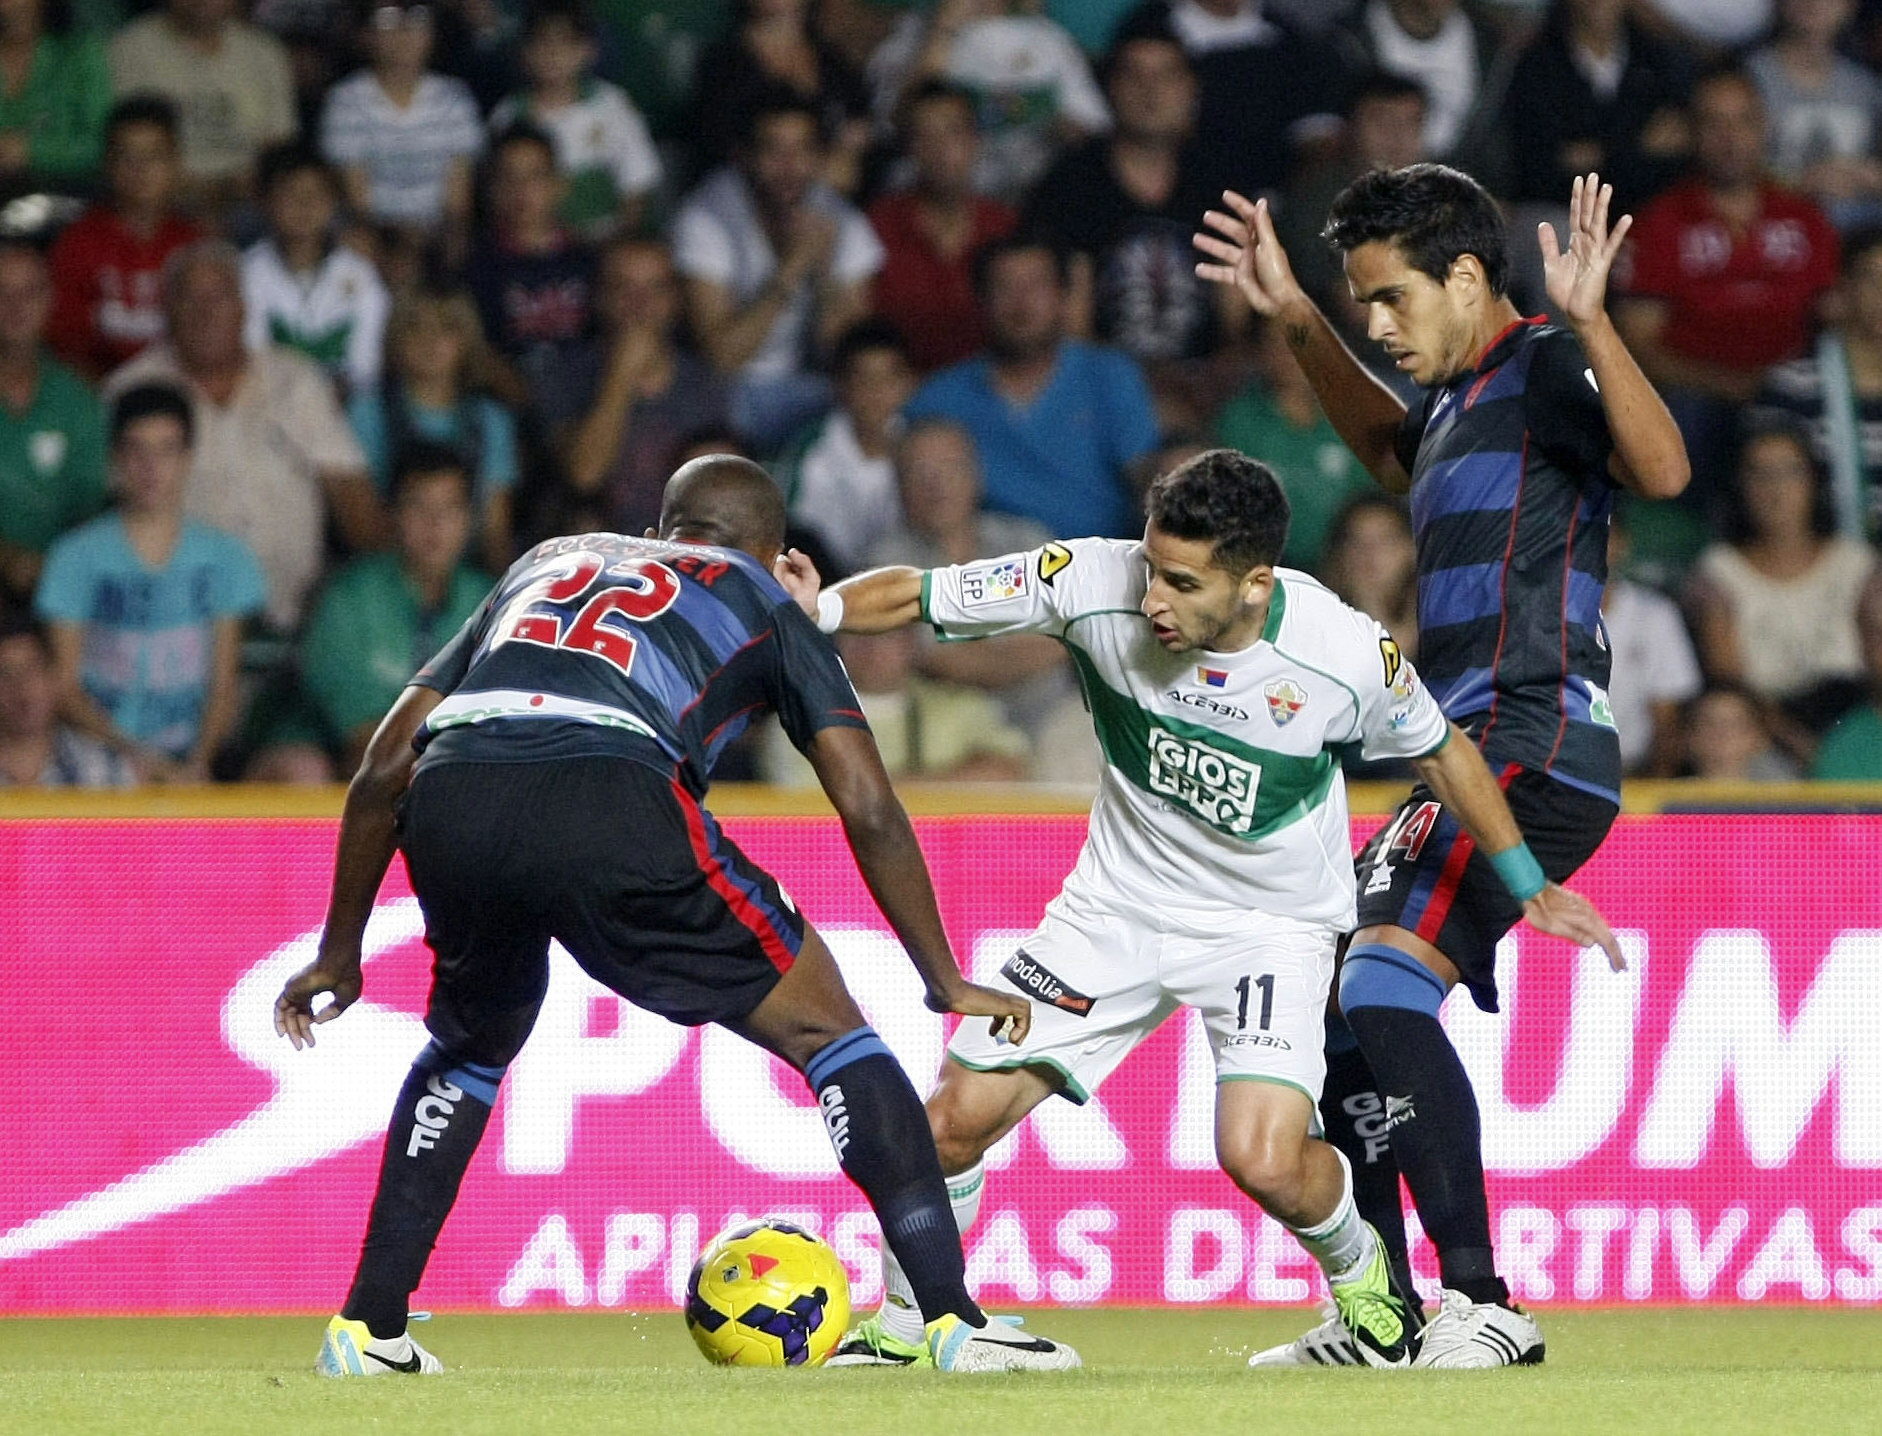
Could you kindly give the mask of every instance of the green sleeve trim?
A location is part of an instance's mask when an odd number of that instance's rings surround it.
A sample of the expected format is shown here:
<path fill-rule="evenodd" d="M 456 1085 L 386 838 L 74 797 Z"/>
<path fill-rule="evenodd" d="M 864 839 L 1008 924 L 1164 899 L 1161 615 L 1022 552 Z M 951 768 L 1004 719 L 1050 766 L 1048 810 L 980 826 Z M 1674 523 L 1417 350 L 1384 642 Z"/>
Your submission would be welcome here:
<path fill-rule="evenodd" d="M 1433 757 L 1447 748 L 1452 740 L 1454 729 L 1450 721 L 1446 718 L 1444 733 L 1438 743 L 1426 752 L 1415 755 L 1413 761 L 1419 761 Z"/>
<path fill-rule="evenodd" d="M 971 641 L 973 635 L 964 635 L 949 633 L 940 622 L 932 616 L 932 602 L 933 570 L 922 570 L 920 575 L 921 587 L 919 603 L 919 619 L 927 623 L 938 641 L 949 643 Z"/>
<path fill-rule="evenodd" d="M 1073 624 L 1085 619 L 1110 614 L 1122 614 L 1147 620 L 1140 609 L 1116 607 L 1087 610 L 1063 619 L 1063 625 L 1068 628 Z"/>
<path fill-rule="evenodd" d="M 1147 620 L 1140 610 L 1135 608 L 1100 608 L 1081 612 L 1061 620 L 1060 633 L 1054 636 L 1071 648 L 1069 633 L 1073 625 L 1086 619 L 1109 615 L 1124 615 Z"/>
<path fill-rule="evenodd" d="M 1007 1072 L 1026 1067 L 1042 1067 L 1057 1071 L 1064 1084 L 1056 1094 L 1082 1107 L 1089 1100 L 1090 1094 L 1062 1061 L 1048 1056 L 1017 1056 L 1011 1059 L 983 1063 L 967 1059 L 950 1050 L 946 1055 L 948 1060 L 974 1072 Z"/>

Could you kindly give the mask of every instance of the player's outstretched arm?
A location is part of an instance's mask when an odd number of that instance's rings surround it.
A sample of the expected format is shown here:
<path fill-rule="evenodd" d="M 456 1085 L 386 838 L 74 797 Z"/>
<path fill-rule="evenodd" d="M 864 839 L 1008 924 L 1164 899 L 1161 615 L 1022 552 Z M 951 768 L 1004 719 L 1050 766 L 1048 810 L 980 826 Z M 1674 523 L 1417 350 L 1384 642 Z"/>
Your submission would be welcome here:
<path fill-rule="evenodd" d="M 992 1018 L 992 1030 L 1019 1043 L 1029 1031 L 1030 1009 L 1022 997 L 971 984 L 963 978 L 942 926 L 928 870 L 906 813 L 894 791 L 871 734 L 863 728 L 829 727 L 820 730 L 805 753 L 837 812 L 865 883 L 907 952 L 926 986 L 926 1004 L 934 1011 Z"/>
<path fill-rule="evenodd" d="M 1538 930 L 1588 946 L 1601 946 L 1616 972 L 1627 966 L 1615 936 L 1598 910 L 1586 899 L 1547 881 L 1526 843 L 1505 798 L 1475 744 L 1453 723 L 1446 743 L 1435 754 L 1413 761 L 1416 772 L 1442 804 L 1453 812 L 1524 907 L 1524 917 Z"/>
<path fill-rule="evenodd" d="M 1545 286 L 1553 314 L 1565 321 L 1581 341 L 1616 446 L 1611 468 L 1615 480 L 1631 491 L 1651 500 L 1679 496 L 1692 477 L 1683 440 L 1665 403 L 1630 352 L 1606 311 L 1605 300 L 1610 269 L 1632 224 L 1632 215 L 1624 215 L 1610 229 L 1608 221 L 1613 189 L 1592 172 L 1573 181 L 1565 249 L 1560 245 L 1553 225 L 1539 224 L 1538 237 L 1544 264 Z"/>
<path fill-rule="evenodd" d="M 445 696 L 439 690 L 415 685 L 406 688 L 373 735 L 359 769 L 349 785 L 342 819 L 334 879 L 316 961 L 289 978 L 275 1005 L 275 1028 L 297 1048 L 314 1045 L 313 1026 L 336 1019 L 361 993 L 361 947 L 368 918 L 395 847 L 394 805 L 408 784 L 416 758 L 411 742 L 420 725 Z M 331 1002 L 316 1013 L 313 1004 L 322 993 L 331 994 Z"/>
<path fill-rule="evenodd" d="M 919 569 L 903 566 L 879 568 L 857 575 L 825 590 L 815 566 L 799 551 L 791 548 L 774 562 L 774 574 L 795 602 L 824 632 L 882 633 L 920 620 L 924 573 Z"/>
<path fill-rule="evenodd" d="M 1224 191 L 1225 211 L 1209 210 L 1202 220 L 1208 231 L 1193 236 L 1195 248 L 1215 262 L 1198 262 L 1195 273 L 1203 279 L 1238 289 L 1253 311 L 1282 326 L 1288 344 L 1340 437 L 1381 484 L 1394 492 L 1408 491 L 1411 480 L 1397 456 L 1394 440 L 1406 410 L 1402 402 L 1361 364 L 1299 284 L 1275 232 L 1266 198 L 1252 202 L 1234 191 Z"/>

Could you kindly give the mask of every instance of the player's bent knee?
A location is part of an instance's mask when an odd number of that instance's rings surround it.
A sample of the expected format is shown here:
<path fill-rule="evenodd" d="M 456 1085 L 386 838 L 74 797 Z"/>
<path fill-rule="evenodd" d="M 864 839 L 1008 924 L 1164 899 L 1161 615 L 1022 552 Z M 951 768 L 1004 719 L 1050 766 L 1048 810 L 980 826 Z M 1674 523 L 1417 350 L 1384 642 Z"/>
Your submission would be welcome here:
<path fill-rule="evenodd" d="M 1448 990 L 1443 979 L 1403 951 L 1377 943 L 1352 947 L 1339 974 L 1339 998 L 1341 1010 L 1348 1014 L 1361 1007 L 1391 1007 L 1423 1012 L 1436 1017 Z"/>
<path fill-rule="evenodd" d="M 944 1063 L 940 1081 L 926 1104 L 927 1116 L 943 1171 L 951 1175 L 968 1170 L 983 1157 L 986 1151 L 1031 1109 L 1031 1095 L 1019 1074 L 1005 1072 L 987 1073 L 973 1071 L 950 1061 Z"/>
<path fill-rule="evenodd" d="M 1297 1143 L 1290 1148 L 1280 1142 L 1218 1143 L 1218 1159 L 1223 1169 L 1241 1189 L 1263 1205 L 1290 1208 L 1295 1205 L 1304 1184 L 1306 1172 L 1301 1148 Z"/>
<path fill-rule="evenodd" d="M 980 1160 L 998 1134 L 998 1124 L 987 1121 L 984 1114 L 931 1099 L 927 1107 L 928 1118 L 942 1170 L 950 1175 L 967 1170 Z"/>
<path fill-rule="evenodd" d="M 414 1069 L 431 1074 L 435 1081 L 444 1085 L 445 1091 L 432 1090 L 449 1101 L 467 1095 L 489 1106 L 494 1106 L 497 1092 L 513 1054 L 493 1060 L 484 1050 L 462 1046 L 447 1046 L 434 1039 L 420 1053 L 414 1062 Z"/>

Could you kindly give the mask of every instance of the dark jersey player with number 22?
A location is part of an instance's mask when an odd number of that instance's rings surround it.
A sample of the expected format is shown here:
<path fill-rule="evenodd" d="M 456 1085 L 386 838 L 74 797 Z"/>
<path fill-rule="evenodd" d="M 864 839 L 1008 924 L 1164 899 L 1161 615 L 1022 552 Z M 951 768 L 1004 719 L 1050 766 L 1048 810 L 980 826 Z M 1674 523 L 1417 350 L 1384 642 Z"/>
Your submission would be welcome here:
<path fill-rule="evenodd" d="M 549 942 L 559 940 L 592 979 L 679 1024 L 719 1023 L 774 1053 L 804 1075 L 827 1117 L 840 1166 L 870 1200 L 888 1244 L 928 1294 L 925 1361 L 950 1372 L 1077 1366 L 1072 1349 L 985 1318 L 966 1290 L 962 1250 L 920 1098 L 846 991 L 829 950 L 773 878 L 740 851 L 702 804 L 714 761 L 737 732 L 769 710 L 809 758 L 840 817 L 862 873 L 923 979 L 931 1008 L 988 1019 L 1019 1042 L 1030 1027 L 1024 999 L 965 983 L 942 930 L 926 866 L 834 649 L 771 574 L 784 540 L 784 502 L 769 475 L 744 459 L 712 454 L 684 466 L 667 484 L 659 539 L 594 533 L 544 541 L 515 564 L 461 631 L 408 686 L 378 729 L 348 792 L 331 899 L 316 961 L 289 979 L 276 1005 L 276 1028 L 299 1048 L 360 996 L 362 935 L 395 845 L 403 850 L 435 960 L 424 1047 L 397 1096 L 359 1265 L 347 1300 L 326 1331 L 316 1369 L 331 1377 L 436 1372 L 443 1366 L 407 1332 L 408 1306 L 489 1117 L 503 1074 L 527 1038 L 547 990 Z"/>

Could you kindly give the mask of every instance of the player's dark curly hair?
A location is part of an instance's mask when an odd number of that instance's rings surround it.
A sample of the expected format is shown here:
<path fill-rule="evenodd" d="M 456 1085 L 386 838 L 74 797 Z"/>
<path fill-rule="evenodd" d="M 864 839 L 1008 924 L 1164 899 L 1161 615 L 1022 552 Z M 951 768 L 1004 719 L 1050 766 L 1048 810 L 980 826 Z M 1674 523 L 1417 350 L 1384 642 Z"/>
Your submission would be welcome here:
<path fill-rule="evenodd" d="M 1493 295 L 1501 296 L 1507 291 L 1510 269 L 1503 218 L 1490 194 L 1470 176 L 1442 164 L 1420 163 L 1393 170 L 1375 170 L 1354 181 L 1333 201 L 1322 237 L 1342 254 L 1374 241 L 1394 243 L 1413 267 L 1443 285 L 1454 262 L 1465 253 L 1478 257 Z"/>
<path fill-rule="evenodd" d="M 1212 541 L 1215 566 L 1238 575 L 1258 566 L 1276 564 L 1285 543 L 1289 522 L 1289 503 L 1270 467 L 1233 449 L 1212 449 L 1196 456 L 1159 477 L 1151 486 L 1145 501 L 1149 520 L 1161 532 L 1179 539 Z"/>

